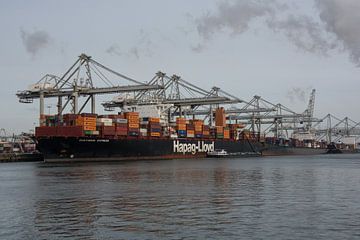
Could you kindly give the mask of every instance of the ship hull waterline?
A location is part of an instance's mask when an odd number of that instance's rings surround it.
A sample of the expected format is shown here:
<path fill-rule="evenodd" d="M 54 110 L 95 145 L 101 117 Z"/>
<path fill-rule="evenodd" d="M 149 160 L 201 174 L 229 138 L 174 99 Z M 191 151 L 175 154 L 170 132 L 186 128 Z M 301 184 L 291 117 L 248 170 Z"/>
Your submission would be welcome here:
<path fill-rule="evenodd" d="M 43 154 L 45 162 L 69 162 L 92 161 L 111 161 L 134 160 L 180 159 L 193 158 L 205 158 L 207 152 L 214 151 L 214 149 L 224 149 L 230 153 L 242 152 L 244 156 L 253 156 L 258 154 L 261 150 L 256 142 L 252 143 L 247 140 L 241 140 L 235 141 L 231 140 L 209 139 L 179 139 L 161 138 L 157 139 L 141 138 L 107 139 L 105 138 L 86 138 L 64 137 L 50 137 L 46 138 L 37 138 L 37 149 Z"/>

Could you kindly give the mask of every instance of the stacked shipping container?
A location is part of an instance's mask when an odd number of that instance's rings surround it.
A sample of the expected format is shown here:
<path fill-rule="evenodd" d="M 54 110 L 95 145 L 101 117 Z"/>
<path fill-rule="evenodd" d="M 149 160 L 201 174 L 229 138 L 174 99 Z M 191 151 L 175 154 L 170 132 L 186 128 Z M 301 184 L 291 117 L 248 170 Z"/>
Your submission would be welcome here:
<path fill-rule="evenodd" d="M 178 137 L 182 138 L 187 136 L 186 127 L 186 120 L 187 119 L 178 117 L 177 119 L 176 117 L 176 128 L 178 136 Z"/>
<path fill-rule="evenodd" d="M 152 137 L 160 137 L 161 135 L 161 131 L 160 118 L 149 118 L 148 129 L 149 135 Z"/>
<path fill-rule="evenodd" d="M 139 113 L 137 112 L 129 112 L 125 113 L 125 118 L 127 119 L 128 123 L 128 135 L 131 136 L 138 136 L 139 134 L 139 126 L 140 128 L 139 121 Z"/>
<path fill-rule="evenodd" d="M 35 133 L 39 136 L 72 136 L 76 137 L 83 136 L 94 136 L 99 135 L 104 138 L 114 138 L 127 136 L 158 137 L 162 137 L 162 127 L 160 122 L 160 118 L 146 117 L 140 120 L 138 112 L 128 112 L 124 114 L 103 115 L 98 116 L 95 114 L 84 113 L 80 115 L 78 114 L 65 114 L 62 116 L 45 116 L 45 121 L 47 126 L 37 128 Z M 215 113 L 216 127 L 211 127 L 205 125 L 203 120 L 195 119 L 191 120 L 181 117 L 176 118 L 176 125 L 174 125 L 177 133 L 177 137 L 182 138 L 200 138 L 239 139 L 238 134 L 245 125 L 239 124 L 226 124 L 225 112 L 223 108 L 218 108 Z M 243 130 L 241 137 L 246 138 L 252 138 L 250 131 Z"/>

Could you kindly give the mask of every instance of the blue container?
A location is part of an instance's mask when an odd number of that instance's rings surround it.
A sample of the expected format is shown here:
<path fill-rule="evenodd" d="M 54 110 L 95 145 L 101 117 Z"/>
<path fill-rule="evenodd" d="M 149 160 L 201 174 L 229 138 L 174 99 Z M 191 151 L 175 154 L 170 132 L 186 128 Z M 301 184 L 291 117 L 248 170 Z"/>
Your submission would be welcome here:
<path fill-rule="evenodd" d="M 186 135 L 186 130 L 178 130 L 178 134 L 181 135 Z"/>
<path fill-rule="evenodd" d="M 150 132 L 161 132 L 161 128 L 150 128 Z"/>

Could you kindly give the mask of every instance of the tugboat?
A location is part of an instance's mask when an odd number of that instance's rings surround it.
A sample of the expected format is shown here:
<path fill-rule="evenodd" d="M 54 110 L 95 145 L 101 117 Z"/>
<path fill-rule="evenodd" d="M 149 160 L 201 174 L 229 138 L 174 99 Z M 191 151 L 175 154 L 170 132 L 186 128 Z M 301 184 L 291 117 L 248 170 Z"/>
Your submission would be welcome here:
<path fill-rule="evenodd" d="M 215 158 L 232 157 L 257 157 L 261 156 L 261 152 L 237 152 L 229 153 L 224 149 L 217 149 L 213 151 L 207 153 L 207 157 L 211 158 Z"/>

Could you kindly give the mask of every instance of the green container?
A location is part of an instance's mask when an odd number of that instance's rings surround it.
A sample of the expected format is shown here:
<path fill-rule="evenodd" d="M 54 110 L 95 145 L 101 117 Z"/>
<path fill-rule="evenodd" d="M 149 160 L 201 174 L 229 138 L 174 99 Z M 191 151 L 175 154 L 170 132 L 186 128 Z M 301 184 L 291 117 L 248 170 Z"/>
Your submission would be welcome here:
<path fill-rule="evenodd" d="M 84 134 L 87 135 L 92 135 L 92 132 L 94 131 L 88 130 L 84 130 Z"/>
<path fill-rule="evenodd" d="M 224 137 L 224 135 L 222 134 L 218 134 L 217 133 L 216 138 L 223 139 Z"/>

